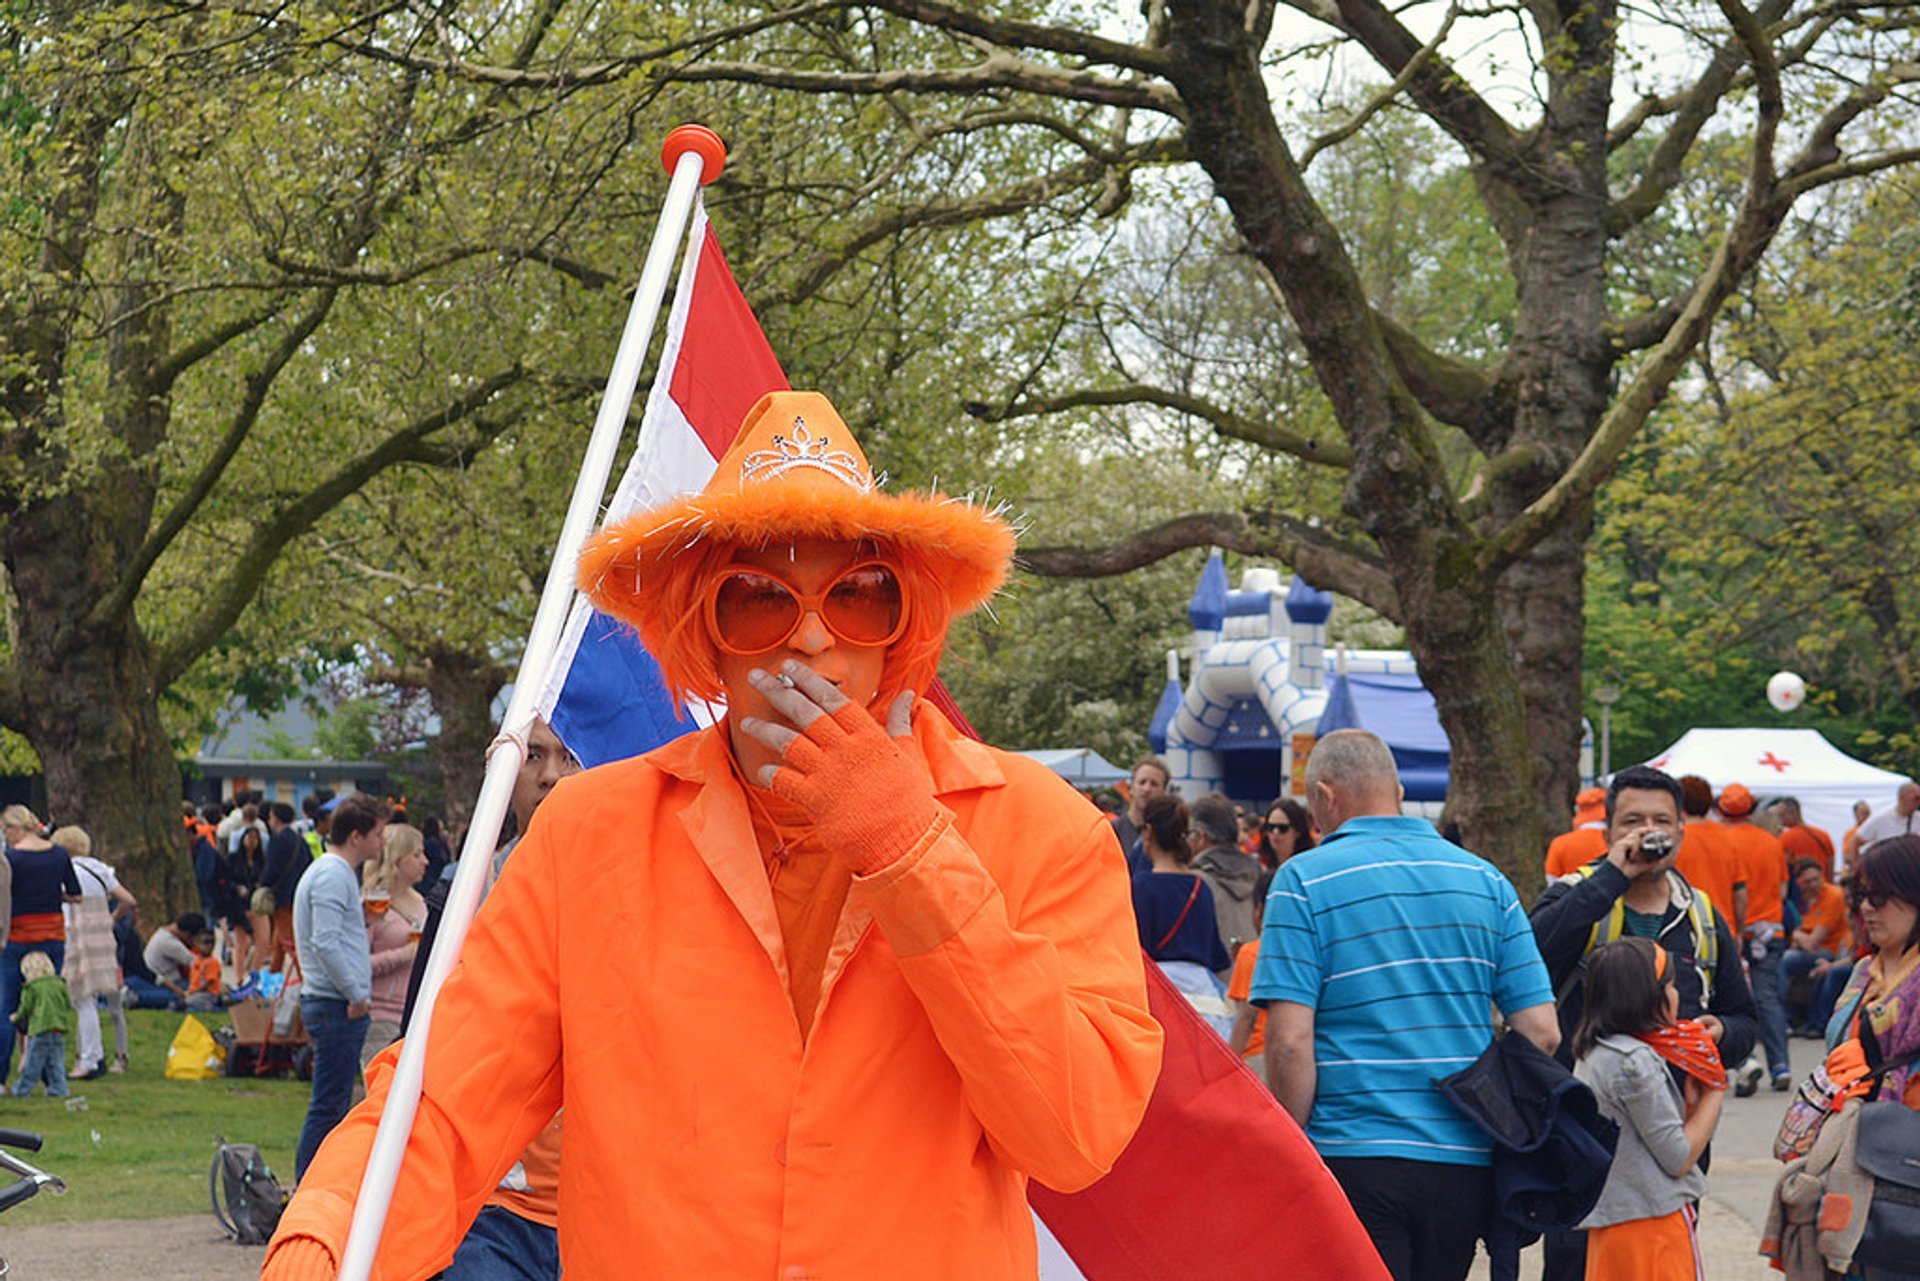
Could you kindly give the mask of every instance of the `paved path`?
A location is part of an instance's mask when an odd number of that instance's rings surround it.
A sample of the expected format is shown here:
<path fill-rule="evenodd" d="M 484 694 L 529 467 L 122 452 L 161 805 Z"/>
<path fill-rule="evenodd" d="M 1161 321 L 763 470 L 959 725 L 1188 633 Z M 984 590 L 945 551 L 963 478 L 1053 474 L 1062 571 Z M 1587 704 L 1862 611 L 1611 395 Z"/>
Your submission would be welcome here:
<path fill-rule="evenodd" d="M 11 1269 L 8 1281 L 228 1281 L 258 1278 L 265 1247 L 241 1247 L 228 1242 L 210 1213 L 169 1219 L 52 1224 L 0 1230 L 0 1248 Z"/>
<path fill-rule="evenodd" d="M 257 1277 L 264 1249 L 235 1246 L 224 1239 L 210 1213 L 183 1218 L 45 1225 L 0 1232 L 0 1247 L 12 1266 L 11 1281 L 237 1281 Z M 1779 1166 L 1771 1157 L 1771 1142 L 1788 1097 L 1765 1088 L 1748 1099 L 1728 1098 L 1715 1142 L 1709 1196 L 1702 1206 L 1701 1233 L 1707 1276 L 1713 1281 L 1766 1281 L 1777 1276 L 1756 1253 L 1768 1200 Z M 1820 1054 L 1818 1042 L 1795 1040 L 1792 1045 L 1796 1081 L 1810 1070 Z M 1522 1277 L 1538 1278 L 1537 1249 L 1523 1258 Z M 1484 1281 L 1487 1271 L 1482 1257 L 1473 1276 Z"/>

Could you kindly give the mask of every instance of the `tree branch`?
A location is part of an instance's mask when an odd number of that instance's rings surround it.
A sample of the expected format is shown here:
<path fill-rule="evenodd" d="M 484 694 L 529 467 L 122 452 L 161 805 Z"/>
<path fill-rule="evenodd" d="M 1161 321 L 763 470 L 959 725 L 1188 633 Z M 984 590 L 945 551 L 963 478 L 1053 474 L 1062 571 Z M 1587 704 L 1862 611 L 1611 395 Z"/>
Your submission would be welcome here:
<path fill-rule="evenodd" d="M 1724 301 L 1770 243 L 1791 203 L 1774 185 L 1754 182 L 1677 320 L 1604 415 L 1578 457 L 1546 491 L 1482 546 L 1479 559 L 1483 573 L 1496 576 L 1563 520 L 1568 512 L 1587 502 L 1612 471 L 1622 453 L 1691 358 Z M 1756 156 L 1753 178 L 1771 167 Z"/>
<path fill-rule="evenodd" d="M 191 521 L 254 428 L 277 377 L 324 320 L 338 295 L 331 289 L 316 296 L 268 354 L 262 365 L 245 379 L 245 391 L 224 432 L 178 498 L 151 530 L 118 578 L 112 591 L 101 598 L 89 613 L 88 626 L 99 629 L 130 612 L 154 564 Z"/>
<path fill-rule="evenodd" d="M 1007 18 L 988 17 L 977 9 L 928 0 L 868 0 L 872 6 L 923 25 L 970 36 L 1001 46 L 1044 50 L 1158 77 L 1165 74 L 1166 60 L 1162 52 L 1154 48 L 1110 40 L 1081 31 Z"/>
<path fill-rule="evenodd" d="M 1763 63 L 1771 67 L 1777 89 L 1778 66 L 1762 28 L 1777 21 L 1790 6 L 1792 0 L 1765 0 L 1757 14 L 1734 6 L 1742 16 L 1734 33 L 1716 51 L 1711 61 L 1691 88 L 1676 97 L 1675 118 L 1661 138 L 1634 188 L 1612 204 L 1607 216 L 1607 233 L 1617 236 L 1654 214 L 1681 179 L 1685 160 L 1705 125 L 1713 118 L 1722 100 L 1745 68 Z M 1609 137 L 1610 144 L 1627 119 Z"/>
<path fill-rule="evenodd" d="M 1502 381 L 1466 363 L 1442 355 L 1427 347 L 1419 338 L 1376 308 L 1373 317 L 1403 382 L 1434 418 L 1462 429 L 1482 449 L 1496 448 L 1512 427 L 1514 407 L 1512 389 Z"/>
<path fill-rule="evenodd" d="M 347 497 L 390 466 L 408 460 L 417 444 L 453 423 L 472 417 L 500 392 L 526 376 L 518 363 L 481 381 L 453 401 L 393 431 L 373 449 L 346 461 L 307 491 L 284 504 L 258 526 L 224 575 L 205 593 L 186 628 L 156 648 L 153 663 L 154 684 L 160 689 L 172 684 L 236 622 L 258 590 L 280 552 Z"/>
<path fill-rule="evenodd" d="M 594 291 L 616 283 L 615 277 L 563 255 L 546 245 L 503 245 L 492 241 L 447 246 L 412 262 L 385 269 L 301 261 L 268 249 L 265 260 L 304 285 L 348 285 L 390 287 L 408 283 L 432 272 L 472 258 L 489 255 L 510 261 L 526 261 L 544 265 Z"/>
<path fill-rule="evenodd" d="M 1245 554 L 1278 558 L 1318 587 L 1345 595 L 1392 619 L 1399 618 L 1399 599 L 1384 564 L 1369 550 L 1334 538 L 1298 520 L 1272 512 L 1199 514 L 1170 520 L 1103 548 L 1046 547 L 1021 549 L 1016 560 L 1022 568 L 1044 577 L 1084 578 L 1113 576 L 1133 570 L 1181 551 L 1199 547 L 1217 547 Z"/>
<path fill-rule="evenodd" d="M 1139 144 L 1116 158 L 1092 157 L 1007 187 L 964 198 L 884 211 L 869 219 L 846 240 L 820 253 L 786 290 L 761 296 L 762 307 L 793 305 L 812 297 L 832 276 L 863 251 L 910 230 L 958 225 L 1022 211 L 1055 196 L 1095 182 L 1116 165 L 1134 166 L 1178 163 L 1185 158 L 1181 141 L 1168 137 Z"/>
<path fill-rule="evenodd" d="M 156 363 L 153 378 L 154 389 L 163 394 L 169 390 L 184 372 L 198 362 L 215 354 L 228 343 L 251 332 L 274 318 L 283 308 L 283 301 L 275 300 L 214 327 L 191 342 L 181 344 Z"/>
<path fill-rule="evenodd" d="M 554 71 L 531 72 L 519 59 L 545 37 L 544 27 L 531 30 L 508 66 L 472 63 L 444 40 L 442 57 L 428 57 L 417 53 L 386 48 L 367 39 L 354 38 L 348 33 L 372 23 L 359 20 L 325 37 L 323 42 L 360 56 L 426 74 L 509 88 L 570 91 L 620 81 L 659 61 L 690 54 L 698 56 L 725 43 L 765 30 L 851 7 L 851 0 L 821 0 L 771 12 L 729 27 L 706 31 L 632 54 Z"/>
<path fill-rule="evenodd" d="M 1123 81 L 1088 72 L 1046 67 L 995 49 L 971 67 L 904 69 L 870 72 L 806 71 L 754 63 L 708 62 L 687 66 L 661 76 L 674 81 L 739 83 L 818 94 L 865 96 L 902 92 L 974 94 L 997 88 L 1101 105 L 1145 109 L 1183 120 L 1187 109 L 1176 93 L 1162 83 Z"/>
<path fill-rule="evenodd" d="M 965 406 L 970 415 L 983 421 L 994 422 L 1051 414 L 1079 408 L 1154 405 L 1198 418 L 1212 426 L 1219 434 L 1314 463 L 1343 468 L 1352 464 L 1352 451 L 1344 440 L 1303 437 L 1274 423 L 1248 418 L 1195 395 L 1137 383 L 1112 387 L 1084 389 L 1053 396 L 1032 397 L 994 408 L 977 402 Z"/>
<path fill-rule="evenodd" d="M 1782 191 L 1795 197 L 1815 188 L 1852 178 L 1867 176 L 1892 168 L 1920 162 L 1920 148 L 1908 148 L 1850 161 L 1842 161 L 1801 172 L 1781 184 Z"/>
<path fill-rule="evenodd" d="M 1396 80 L 1411 69 L 1407 90 L 1418 106 L 1474 158 L 1506 174 L 1517 158 L 1518 134 L 1445 59 L 1428 54 L 1424 47 L 1399 21 L 1389 9 L 1375 0 L 1335 0 L 1333 22 L 1358 40 Z"/>
<path fill-rule="evenodd" d="M 1899 85 L 1920 81 L 1920 63 L 1900 62 L 1889 65 L 1884 72 L 1857 87 L 1825 112 L 1810 133 L 1799 154 L 1789 166 L 1785 174 L 1792 183 L 1801 184 L 1810 174 L 1835 164 L 1841 156 L 1839 136 L 1846 127 L 1867 111 L 1881 103 Z M 1796 190 L 1803 191 L 1818 183 L 1796 185 Z"/>
<path fill-rule="evenodd" d="M 1309 168 L 1313 160 L 1321 151 L 1345 141 L 1357 133 L 1376 115 L 1407 89 L 1416 74 L 1420 73 L 1435 56 L 1449 34 L 1459 13 L 1459 4 L 1455 1 L 1449 5 L 1436 34 L 1408 60 L 1388 85 L 1377 91 L 1352 118 L 1334 129 L 1309 141 L 1300 154 L 1297 164 L 1303 172 Z"/>

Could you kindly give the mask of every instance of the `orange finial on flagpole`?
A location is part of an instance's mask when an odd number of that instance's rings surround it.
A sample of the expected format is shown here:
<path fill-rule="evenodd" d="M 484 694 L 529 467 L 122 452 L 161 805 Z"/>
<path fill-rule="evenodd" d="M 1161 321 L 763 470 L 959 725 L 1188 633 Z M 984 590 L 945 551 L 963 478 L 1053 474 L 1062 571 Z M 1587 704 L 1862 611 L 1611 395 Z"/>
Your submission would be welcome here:
<path fill-rule="evenodd" d="M 698 154 L 702 161 L 702 170 L 699 181 L 703 186 L 716 180 L 724 169 L 727 151 L 724 142 L 716 132 L 700 124 L 685 124 L 675 128 L 666 136 L 661 153 L 662 163 L 669 173 L 675 172 L 678 162 L 688 151 Z"/>

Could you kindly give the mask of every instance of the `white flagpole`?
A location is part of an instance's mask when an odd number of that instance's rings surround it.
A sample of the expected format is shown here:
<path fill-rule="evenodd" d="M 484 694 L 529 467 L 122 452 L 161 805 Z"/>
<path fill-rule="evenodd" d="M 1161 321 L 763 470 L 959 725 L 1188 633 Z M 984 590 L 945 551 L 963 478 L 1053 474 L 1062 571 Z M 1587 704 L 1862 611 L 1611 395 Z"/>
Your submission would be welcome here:
<path fill-rule="evenodd" d="M 596 521 L 676 255 L 700 187 L 718 176 L 724 164 L 725 147 L 717 135 L 701 126 L 685 124 L 668 134 L 661 156 L 672 177 L 552 560 L 500 733 L 489 754 L 485 775 L 379 1125 L 360 1186 L 339 1276 L 345 1281 L 367 1281 L 420 1098 L 432 1016 L 439 991 L 458 959 L 469 926 L 479 906 L 487 872 L 526 745 L 540 691 L 546 683 L 574 594 L 579 550 Z"/>

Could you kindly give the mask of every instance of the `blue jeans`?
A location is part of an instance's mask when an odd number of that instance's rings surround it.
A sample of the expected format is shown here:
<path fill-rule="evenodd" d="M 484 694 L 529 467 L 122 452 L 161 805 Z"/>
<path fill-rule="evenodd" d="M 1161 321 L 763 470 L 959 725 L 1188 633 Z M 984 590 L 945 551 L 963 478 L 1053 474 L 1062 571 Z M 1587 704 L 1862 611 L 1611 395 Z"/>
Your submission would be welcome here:
<path fill-rule="evenodd" d="M 0 953 L 0 1026 L 5 1029 L 0 1039 L 4 1041 L 4 1049 L 0 1051 L 0 1083 L 12 1071 L 14 1038 L 10 1021 L 17 1009 L 24 984 L 20 966 L 22 959 L 32 951 L 45 952 L 57 973 L 64 964 L 64 941 L 34 942 L 19 942 L 9 941 Z"/>
<path fill-rule="evenodd" d="M 1825 1036 L 1834 1014 L 1838 999 L 1845 990 L 1853 972 L 1855 963 L 1851 961 L 1837 962 L 1817 980 L 1814 995 L 1808 1009 L 1808 1025 L 1820 1031 Z"/>
<path fill-rule="evenodd" d="M 1786 993 L 1790 990 L 1798 978 L 1809 974 L 1815 965 L 1823 960 L 1830 961 L 1834 959 L 1830 951 L 1813 951 L 1801 948 L 1791 948 L 1784 953 L 1782 960 L 1781 987 L 1784 1002 Z M 1804 1018 L 1798 1026 L 1824 1029 L 1824 1021 L 1816 1022 L 1814 1016 L 1818 1006 L 1818 984 L 1816 981 Z"/>
<path fill-rule="evenodd" d="M 133 975 L 125 975 L 124 985 L 133 998 L 131 1003 L 134 1008 L 183 1009 L 183 1003 L 169 990 L 152 981 Z"/>
<path fill-rule="evenodd" d="M 69 1094 L 65 1062 L 65 1034 L 59 1031 L 51 1031 L 28 1037 L 20 1073 L 11 1091 L 16 1098 L 30 1095 L 34 1086 L 45 1081 L 47 1097 L 63 1097 Z"/>
<path fill-rule="evenodd" d="M 556 1229 L 526 1219 L 498 1206 L 483 1207 L 443 1275 L 444 1281 L 553 1281 L 561 1275 Z"/>
<path fill-rule="evenodd" d="M 1777 935 L 1766 944 L 1763 956 L 1755 959 L 1752 952 L 1753 940 L 1747 940 L 1750 976 L 1758 1012 L 1760 1038 L 1771 1075 L 1777 1078 L 1791 1075 L 1785 1010 L 1783 998 L 1782 964 L 1786 943 L 1785 935 Z"/>
<path fill-rule="evenodd" d="M 351 1107 L 354 1084 L 359 1072 L 359 1056 L 370 1022 L 368 1014 L 350 1018 L 344 1000 L 303 996 L 300 1000 L 301 1015 L 312 1043 L 313 1069 L 310 1106 L 298 1142 L 295 1159 L 295 1182 L 302 1176 L 327 1135 L 343 1119 Z"/>

